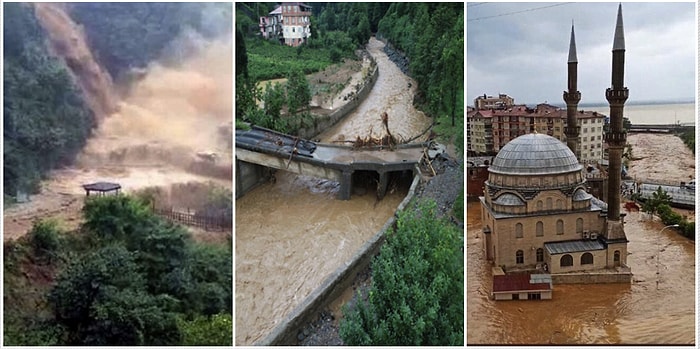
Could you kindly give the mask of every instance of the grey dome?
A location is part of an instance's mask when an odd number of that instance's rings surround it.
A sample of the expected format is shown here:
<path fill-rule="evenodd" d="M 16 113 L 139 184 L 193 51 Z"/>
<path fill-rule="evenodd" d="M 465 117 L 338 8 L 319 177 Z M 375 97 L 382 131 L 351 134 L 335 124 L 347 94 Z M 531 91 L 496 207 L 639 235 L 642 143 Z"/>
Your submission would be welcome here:
<path fill-rule="evenodd" d="M 511 193 L 505 193 L 501 195 L 494 201 L 494 204 L 497 204 L 505 206 L 520 206 L 525 205 L 525 202 L 517 196 Z"/>
<path fill-rule="evenodd" d="M 582 189 L 579 189 L 575 191 L 573 198 L 574 201 L 581 201 L 590 200 L 592 197 L 593 196 L 586 192 Z"/>
<path fill-rule="evenodd" d="M 583 167 L 579 163 L 576 157 L 573 153 L 564 143 L 553 137 L 543 134 L 532 133 L 520 136 L 512 140 L 502 147 L 489 168 L 489 172 L 502 174 L 525 175 L 539 175 L 560 174 L 581 171 Z"/>

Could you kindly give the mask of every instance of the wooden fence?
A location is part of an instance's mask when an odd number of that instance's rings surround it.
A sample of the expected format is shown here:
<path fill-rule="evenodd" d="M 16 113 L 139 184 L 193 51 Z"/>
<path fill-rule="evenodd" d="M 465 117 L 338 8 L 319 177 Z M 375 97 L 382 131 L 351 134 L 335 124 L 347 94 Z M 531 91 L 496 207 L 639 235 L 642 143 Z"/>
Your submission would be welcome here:
<path fill-rule="evenodd" d="M 156 215 L 160 216 L 169 220 L 180 224 L 202 228 L 208 231 L 232 231 L 232 216 L 223 214 L 217 215 L 204 215 L 193 213 L 178 212 L 171 209 L 160 209 L 154 208 L 153 211 Z"/>

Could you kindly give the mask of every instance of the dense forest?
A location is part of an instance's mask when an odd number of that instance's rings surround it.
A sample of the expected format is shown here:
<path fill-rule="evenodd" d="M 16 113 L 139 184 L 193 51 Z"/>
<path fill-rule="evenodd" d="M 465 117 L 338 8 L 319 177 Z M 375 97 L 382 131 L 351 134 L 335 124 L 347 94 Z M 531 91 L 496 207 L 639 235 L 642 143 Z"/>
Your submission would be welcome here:
<path fill-rule="evenodd" d="M 82 209 L 84 222 L 78 231 L 67 234 L 56 221 L 46 220 L 37 222 L 29 233 L 18 240 L 6 242 L 4 248 L 4 345 L 232 345 L 232 243 L 221 246 L 194 242 L 185 229 L 153 215 L 144 198 L 121 196 L 91 197 Z"/>
<path fill-rule="evenodd" d="M 80 91 L 73 81 L 63 62 L 49 54 L 45 41 L 46 35 L 34 16 L 33 7 L 19 3 L 4 3 L 4 67 L 4 102 L 3 107 L 4 121 L 4 194 L 14 197 L 19 193 L 37 192 L 39 180 L 48 170 L 71 162 L 76 154 L 80 151 L 95 124 L 93 115 L 84 102 Z"/>
<path fill-rule="evenodd" d="M 304 45 L 294 48 L 265 41 L 259 36 L 257 18 L 270 12 L 274 4 L 260 3 L 237 3 L 236 17 L 237 35 L 245 40 L 237 42 L 236 59 L 236 116 L 237 120 L 254 121 L 259 119 L 248 116 L 266 113 L 269 120 L 278 117 L 258 108 L 254 99 L 263 100 L 262 92 L 256 89 L 256 81 L 286 77 L 290 69 L 301 70 L 306 74 L 321 70 L 345 57 L 352 57 L 355 49 L 363 47 L 373 34 L 405 54 L 409 62 L 408 74 L 418 82 L 419 95 L 416 101 L 422 110 L 436 119 L 437 131 L 451 138 L 460 150 L 463 144 L 464 24 L 464 3 L 412 3 L 312 3 L 311 36 Z"/>

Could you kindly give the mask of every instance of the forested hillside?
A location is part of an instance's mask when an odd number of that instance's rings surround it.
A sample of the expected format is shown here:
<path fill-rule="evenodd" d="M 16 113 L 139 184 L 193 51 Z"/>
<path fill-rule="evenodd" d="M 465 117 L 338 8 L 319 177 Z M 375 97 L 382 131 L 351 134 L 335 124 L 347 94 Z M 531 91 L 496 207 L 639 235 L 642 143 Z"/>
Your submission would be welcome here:
<path fill-rule="evenodd" d="M 4 3 L 4 103 L 3 107 L 4 117 L 4 194 L 14 197 L 19 193 L 35 192 L 42 175 L 52 168 L 70 163 L 83 146 L 94 125 L 94 116 L 83 101 L 80 91 L 73 81 L 62 61 L 50 55 L 47 49 L 44 32 L 35 17 L 33 7 L 19 3 Z"/>

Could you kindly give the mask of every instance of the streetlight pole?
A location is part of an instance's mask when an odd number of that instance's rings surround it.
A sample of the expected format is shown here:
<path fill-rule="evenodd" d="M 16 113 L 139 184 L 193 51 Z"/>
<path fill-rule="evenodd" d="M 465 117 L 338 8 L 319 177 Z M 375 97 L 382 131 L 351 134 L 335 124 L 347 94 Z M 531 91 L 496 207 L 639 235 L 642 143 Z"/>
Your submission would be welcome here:
<path fill-rule="evenodd" d="M 656 258 L 657 270 L 656 275 L 657 273 L 656 287 L 657 291 L 659 289 L 660 269 L 659 270 L 660 262 L 659 260 L 660 256 L 660 247 L 659 238 L 657 238 L 657 254 Z M 676 228 L 680 226 L 677 224 L 671 224 L 673 225 L 664 226 L 666 227 L 662 228 L 659 234 L 660 235 L 662 234 L 664 230 L 670 227 L 674 227 Z"/>

